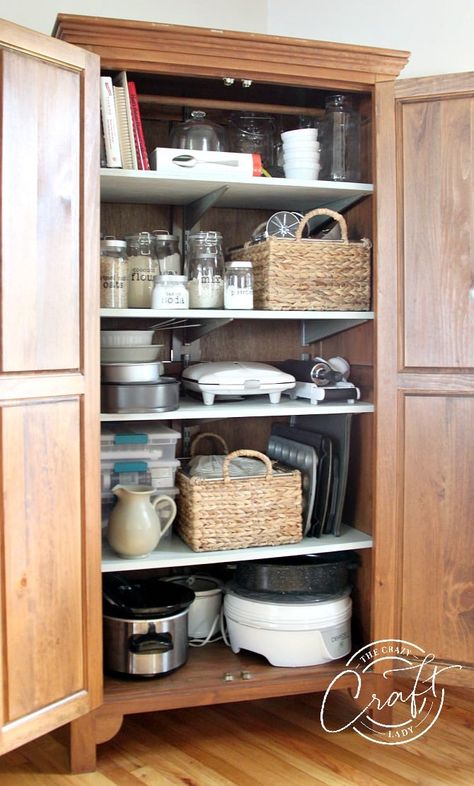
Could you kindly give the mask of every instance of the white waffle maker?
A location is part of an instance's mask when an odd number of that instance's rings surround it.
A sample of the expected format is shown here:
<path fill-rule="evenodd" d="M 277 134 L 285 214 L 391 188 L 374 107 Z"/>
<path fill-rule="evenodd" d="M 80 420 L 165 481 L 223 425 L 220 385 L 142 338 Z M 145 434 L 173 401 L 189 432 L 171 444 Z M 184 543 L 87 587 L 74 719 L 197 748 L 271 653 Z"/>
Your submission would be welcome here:
<path fill-rule="evenodd" d="M 229 361 L 231 362 L 207 362 L 194 365 L 184 369 L 182 376 L 182 382 L 185 389 L 201 393 L 205 405 L 213 405 L 216 396 L 242 396 L 268 394 L 272 403 L 276 404 L 280 402 L 281 392 L 295 387 L 295 377 L 265 363 Z"/>

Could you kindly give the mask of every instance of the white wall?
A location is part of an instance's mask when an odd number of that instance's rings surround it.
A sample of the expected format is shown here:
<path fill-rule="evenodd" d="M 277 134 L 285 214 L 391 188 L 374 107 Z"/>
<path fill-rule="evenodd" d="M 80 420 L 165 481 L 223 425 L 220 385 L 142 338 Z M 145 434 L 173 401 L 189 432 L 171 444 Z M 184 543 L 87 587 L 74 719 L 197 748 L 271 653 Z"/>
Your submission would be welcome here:
<path fill-rule="evenodd" d="M 238 0 L 234 3 L 227 0 L 0 0 L 0 19 L 5 19 L 48 34 L 51 33 L 57 13 L 67 13 L 140 20 L 257 32 L 266 32 L 266 0 Z"/>
<path fill-rule="evenodd" d="M 0 0 L 0 17 L 46 33 L 51 32 L 57 12 L 135 19 L 257 32 L 407 50 L 412 53 L 409 63 L 401 76 L 415 76 L 462 71 L 474 71 L 474 0 L 297 0 L 296 4 L 287 0 L 173 0 L 64 0 Z"/>
<path fill-rule="evenodd" d="M 401 77 L 417 76 L 462 71 L 474 71 L 474 0 L 299 0 L 292 6 L 289 0 L 268 0 L 267 33 L 406 50 L 412 53 L 408 64 L 402 72 Z"/>

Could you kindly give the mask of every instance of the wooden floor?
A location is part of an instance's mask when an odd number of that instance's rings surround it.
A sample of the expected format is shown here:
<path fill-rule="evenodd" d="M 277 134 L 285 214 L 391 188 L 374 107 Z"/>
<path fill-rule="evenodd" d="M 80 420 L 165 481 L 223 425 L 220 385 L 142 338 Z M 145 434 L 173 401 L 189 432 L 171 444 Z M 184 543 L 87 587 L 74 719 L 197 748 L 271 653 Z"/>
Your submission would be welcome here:
<path fill-rule="evenodd" d="M 446 702 L 437 724 L 422 738 L 405 746 L 393 747 L 382 746 L 365 740 L 352 731 L 329 735 L 320 727 L 319 712 L 321 696 L 310 695 L 132 716 L 126 718 L 120 733 L 110 742 L 100 746 L 97 773 L 84 775 L 67 775 L 66 750 L 51 734 L 0 759 L 0 786 L 166 786 L 171 783 L 177 786 L 318 786 L 410 786 L 474 786 L 474 698 L 470 701 L 465 692 L 448 687 Z M 353 714 L 353 704 L 345 693 L 334 694 L 331 710 L 331 723 Z"/>

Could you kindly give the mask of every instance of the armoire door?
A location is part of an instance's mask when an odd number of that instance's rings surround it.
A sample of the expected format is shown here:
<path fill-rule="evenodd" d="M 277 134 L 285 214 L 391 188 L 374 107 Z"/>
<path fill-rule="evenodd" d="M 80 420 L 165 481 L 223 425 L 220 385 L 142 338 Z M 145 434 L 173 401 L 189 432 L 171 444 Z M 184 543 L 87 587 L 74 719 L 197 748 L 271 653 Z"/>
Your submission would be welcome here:
<path fill-rule="evenodd" d="M 1 508 L 0 513 L 0 694 L 0 750 L 1 754 L 91 710 L 101 701 L 99 457 L 98 302 L 98 177 L 99 145 L 98 90 L 99 58 L 75 47 L 3 21 L 0 25 L 1 164 L 0 455 Z"/>
<path fill-rule="evenodd" d="M 456 75 L 396 81 L 392 118 L 380 132 L 386 149 L 393 147 L 397 154 L 381 162 L 378 174 L 380 208 L 384 219 L 379 225 L 379 237 L 378 320 L 378 384 L 377 507 L 378 557 L 375 576 L 377 629 L 381 637 L 399 636 L 434 654 L 437 660 L 474 666 L 474 488 L 472 463 L 474 446 L 474 72 Z M 463 682 L 474 686 L 473 673 L 463 668 Z M 380 106 L 393 100 L 387 87 L 380 100 Z M 388 220 L 390 214 L 398 216 L 396 222 Z"/>

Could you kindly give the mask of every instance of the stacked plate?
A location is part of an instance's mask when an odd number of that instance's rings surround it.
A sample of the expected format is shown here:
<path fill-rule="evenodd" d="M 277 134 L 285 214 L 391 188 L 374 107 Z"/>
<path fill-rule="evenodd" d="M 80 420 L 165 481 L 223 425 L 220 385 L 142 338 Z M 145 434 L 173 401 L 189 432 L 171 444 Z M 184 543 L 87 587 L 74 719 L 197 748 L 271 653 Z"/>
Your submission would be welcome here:
<path fill-rule="evenodd" d="M 303 179 L 307 179 L 314 180 L 318 179 L 320 167 L 320 145 L 318 142 L 318 132 L 316 128 L 304 128 L 283 132 L 281 136 L 283 143 L 283 165 L 286 178 Z"/>

